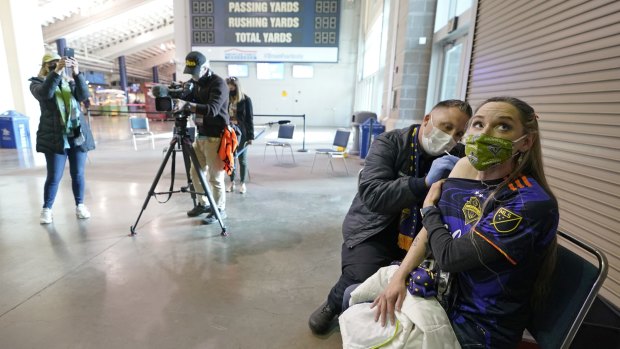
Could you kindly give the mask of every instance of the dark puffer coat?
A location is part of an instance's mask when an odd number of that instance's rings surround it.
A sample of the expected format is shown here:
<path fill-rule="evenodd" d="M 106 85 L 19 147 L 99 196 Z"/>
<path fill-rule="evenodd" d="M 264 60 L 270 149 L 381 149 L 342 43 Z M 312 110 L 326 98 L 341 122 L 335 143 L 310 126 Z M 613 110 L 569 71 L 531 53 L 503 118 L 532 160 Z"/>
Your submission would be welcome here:
<path fill-rule="evenodd" d="M 241 100 L 237 103 L 237 112 L 236 117 L 238 121 L 238 125 L 240 128 L 242 133 L 243 141 L 246 142 L 249 140 L 254 140 L 255 135 L 254 134 L 253 111 L 253 107 L 251 99 L 249 96 L 245 95 L 245 98 Z"/>
<path fill-rule="evenodd" d="M 41 115 L 37 134 L 36 151 L 44 153 L 53 153 L 64 154 L 63 125 L 61 119 L 61 115 L 57 105 L 55 93 L 56 87 L 60 85 L 62 77 L 55 72 L 50 72 L 45 79 L 38 77 L 34 77 L 30 79 L 31 83 L 30 88 L 32 94 L 39 102 L 41 111 Z M 84 75 L 81 73 L 74 76 L 74 81 L 69 82 L 73 97 L 77 100 L 78 104 L 83 101 L 88 99 L 89 95 L 88 87 L 86 83 Z M 85 138 L 85 142 L 77 148 L 81 151 L 86 152 L 95 148 L 95 145 L 90 126 L 84 118 L 80 118 L 80 124 Z"/>

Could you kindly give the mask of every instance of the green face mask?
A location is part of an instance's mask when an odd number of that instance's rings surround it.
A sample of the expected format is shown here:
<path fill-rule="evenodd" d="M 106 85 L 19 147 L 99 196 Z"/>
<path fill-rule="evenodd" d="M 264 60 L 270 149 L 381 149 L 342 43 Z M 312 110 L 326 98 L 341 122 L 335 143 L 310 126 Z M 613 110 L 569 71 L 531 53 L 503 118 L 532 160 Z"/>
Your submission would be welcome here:
<path fill-rule="evenodd" d="M 465 153 L 473 167 L 479 171 L 483 171 L 491 167 L 504 162 L 513 157 L 513 144 L 527 136 L 525 135 L 514 141 L 504 139 L 482 134 L 478 135 L 470 135 L 466 137 Z"/>

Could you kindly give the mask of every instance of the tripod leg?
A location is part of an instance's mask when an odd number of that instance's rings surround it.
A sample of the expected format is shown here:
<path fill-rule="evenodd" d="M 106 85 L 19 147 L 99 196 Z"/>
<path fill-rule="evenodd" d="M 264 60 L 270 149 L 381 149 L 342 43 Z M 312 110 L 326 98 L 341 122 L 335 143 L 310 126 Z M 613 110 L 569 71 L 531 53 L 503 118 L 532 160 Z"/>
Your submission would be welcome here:
<path fill-rule="evenodd" d="M 183 139 L 182 144 L 183 154 L 187 153 L 189 156 L 195 169 L 198 174 L 199 180 L 204 190 L 213 212 L 215 215 L 219 223 L 222 230 L 221 235 L 223 236 L 227 236 L 226 228 L 221 217 L 217 204 L 213 198 L 211 191 L 209 187 L 206 182 L 204 171 L 199 162 L 195 152 L 189 140 L 190 139 Z"/>
<path fill-rule="evenodd" d="M 187 187 L 190 192 L 194 207 L 197 206 L 197 195 L 195 194 L 195 190 L 191 177 L 190 173 L 191 169 L 191 161 L 189 153 L 185 151 L 183 151 L 183 145 L 182 147 L 183 142 L 180 143 L 180 144 L 183 155 L 184 162 L 187 179 L 188 187 Z M 191 143 L 190 146 L 191 148 Z"/>
<path fill-rule="evenodd" d="M 131 235 L 137 235 L 135 230 L 140 219 L 149 202 L 150 198 L 154 195 L 154 191 L 159 181 L 169 159 L 174 153 L 174 147 L 178 140 L 174 137 L 171 142 L 167 152 L 159 168 L 155 178 L 147 194 L 147 196 L 144 202 L 141 210 L 133 226 L 130 227 Z"/>

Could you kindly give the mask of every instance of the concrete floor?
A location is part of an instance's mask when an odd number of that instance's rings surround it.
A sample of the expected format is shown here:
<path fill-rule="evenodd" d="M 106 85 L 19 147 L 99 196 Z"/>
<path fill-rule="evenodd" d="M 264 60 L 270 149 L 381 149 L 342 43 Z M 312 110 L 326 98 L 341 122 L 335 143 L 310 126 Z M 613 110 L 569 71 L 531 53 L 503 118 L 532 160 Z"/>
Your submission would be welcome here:
<path fill-rule="evenodd" d="M 151 122 L 151 128 L 157 135 L 155 150 L 148 141 L 140 141 L 135 152 L 129 134 L 127 117 L 101 117 L 91 118 L 98 149 L 88 153 L 86 203 L 93 216 L 88 220 L 76 220 L 68 171 L 64 176 L 54 207 L 54 224 L 39 225 L 45 175 L 44 156 L 26 150 L 0 149 L 0 348 L 341 348 L 341 337 L 337 330 L 322 338 L 312 335 L 307 325 L 308 315 L 323 301 L 339 274 L 342 220 L 356 191 L 356 174 L 361 165 L 357 157 L 348 158 L 349 176 L 340 162 L 335 163 L 336 172 L 326 171 L 326 158 L 321 156 L 314 173 L 310 172 L 314 152 L 295 152 L 295 165 L 287 154 L 278 162 L 270 148 L 263 163 L 264 141 L 276 137 L 277 125 L 273 126 L 249 150 L 251 177 L 247 194 L 227 193 L 228 237 L 223 239 L 218 225 L 205 226 L 184 214 L 192 205 L 189 194 L 176 194 L 164 205 L 151 200 L 137 227 L 138 236 L 128 236 L 162 160 L 162 150 L 171 138 L 172 122 Z M 306 133 L 306 149 L 330 146 L 336 129 L 309 128 Z M 170 184 L 170 171 L 168 167 L 157 188 L 163 192 Z M 295 150 L 302 148 L 302 132 L 299 126 L 293 143 Z M 184 171 L 177 167 L 176 190 L 183 184 Z"/>

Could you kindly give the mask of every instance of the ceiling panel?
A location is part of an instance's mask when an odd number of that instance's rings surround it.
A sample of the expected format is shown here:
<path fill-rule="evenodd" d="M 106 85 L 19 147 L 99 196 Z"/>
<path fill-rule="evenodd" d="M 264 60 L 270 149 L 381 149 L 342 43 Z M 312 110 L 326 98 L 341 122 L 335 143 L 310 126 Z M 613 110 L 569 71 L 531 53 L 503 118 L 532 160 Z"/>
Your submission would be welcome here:
<path fill-rule="evenodd" d="M 151 80 L 153 66 L 157 66 L 162 80 L 171 80 L 170 76 L 162 76 L 162 73 L 174 71 L 173 59 L 175 48 L 173 33 L 173 0 L 38 0 L 39 13 L 46 49 L 56 51 L 56 39 L 65 38 L 67 47 L 73 47 L 82 69 L 118 73 L 118 56 L 125 56 L 128 77 Z"/>

